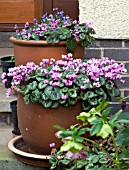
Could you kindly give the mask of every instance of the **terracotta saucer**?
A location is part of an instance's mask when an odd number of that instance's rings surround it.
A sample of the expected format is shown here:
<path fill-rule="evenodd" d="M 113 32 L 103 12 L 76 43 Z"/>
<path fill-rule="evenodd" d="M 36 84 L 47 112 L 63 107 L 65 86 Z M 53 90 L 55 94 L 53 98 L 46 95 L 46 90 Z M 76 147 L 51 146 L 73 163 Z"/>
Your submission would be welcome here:
<path fill-rule="evenodd" d="M 8 146 L 8 148 L 14 153 L 17 158 L 18 159 L 23 162 L 31 165 L 45 167 L 50 167 L 49 160 L 52 157 L 49 155 L 41 155 L 35 154 L 30 152 L 29 149 L 25 143 L 22 137 L 23 136 L 17 136 L 13 138 L 9 141 Z"/>

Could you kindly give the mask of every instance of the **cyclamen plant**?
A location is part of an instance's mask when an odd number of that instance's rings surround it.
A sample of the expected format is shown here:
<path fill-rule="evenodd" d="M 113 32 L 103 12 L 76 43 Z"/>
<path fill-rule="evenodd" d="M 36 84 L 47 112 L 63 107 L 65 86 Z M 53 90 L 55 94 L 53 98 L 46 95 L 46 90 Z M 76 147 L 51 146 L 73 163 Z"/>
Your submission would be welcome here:
<path fill-rule="evenodd" d="M 43 59 L 41 63 L 37 65 L 32 62 L 27 63 L 26 66 L 21 65 L 13 68 L 10 68 L 7 74 L 9 77 L 13 77 L 12 86 L 17 86 L 20 90 L 20 92 L 24 94 L 24 101 L 26 105 L 31 101 L 35 103 L 39 103 L 43 105 L 43 106 L 47 108 L 51 107 L 52 108 L 56 108 L 60 105 L 63 105 L 67 107 L 75 104 L 79 101 L 81 101 L 83 110 L 88 110 L 93 107 L 98 105 L 103 101 L 110 101 L 112 96 L 119 96 L 120 94 L 119 90 L 117 86 L 116 80 L 120 80 L 120 82 L 124 83 L 121 74 L 126 71 L 124 68 L 124 64 L 119 64 L 114 61 L 116 60 L 109 60 L 108 58 L 98 59 L 93 58 L 88 60 L 77 59 L 73 59 L 71 52 L 67 55 L 62 55 L 62 60 L 55 61 L 52 57 L 49 61 L 49 59 Z M 6 73 L 2 73 L 3 84 L 7 81 L 6 78 Z M 10 96 L 11 88 L 7 92 L 7 96 Z"/>
<path fill-rule="evenodd" d="M 45 15 L 44 14 L 41 21 L 39 23 L 37 19 L 34 19 L 34 25 L 32 26 L 31 27 L 27 21 L 25 25 L 23 30 L 22 28 L 22 31 L 19 31 L 19 29 L 17 25 L 15 25 L 16 34 L 15 37 L 16 39 L 29 40 L 41 40 L 46 41 L 49 43 L 58 43 L 61 41 L 67 41 L 66 46 L 67 51 L 72 52 L 74 51 L 77 45 L 77 41 L 80 41 L 81 45 L 85 47 L 91 46 L 94 38 L 93 39 L 92 34 L 95 34 L 95 32 L 90 23 L 91 22 L 81 23 L 79 21 L 71 19 L 69 16 L 66 15 L 65 16 L 63 11 L 58 12 L 58 8 L 54 8 L 53 10 L 53 14 L 50 14 L 50 16 L 47 12 Z"/>

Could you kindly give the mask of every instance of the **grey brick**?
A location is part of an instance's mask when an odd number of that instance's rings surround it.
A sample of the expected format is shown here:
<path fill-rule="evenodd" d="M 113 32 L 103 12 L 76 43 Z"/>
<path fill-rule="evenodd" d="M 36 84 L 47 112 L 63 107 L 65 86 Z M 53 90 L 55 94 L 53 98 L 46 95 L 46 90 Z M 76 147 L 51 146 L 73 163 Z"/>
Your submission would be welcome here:
<path fill-rule="evenodd" d="M 1 44 L 0 42 L 0 48 L 13 47 L 13 45 L 9 40 L 10 37 L 14 35 L 14 33 L 12 32 L 0 32 L 0 40 Z"/>
<path fill-rule="evenodd" d="M 111 48 L 115 47 L 114 48 L 118 47 L 122 47 L 122 40 L 114 40 L 106 39 L 108 40 L 100 39 L 96 39 L 93 43 L 93 47 L 99 47 L 97 48 L 104 47 L 113 47 Z"/>
<path fill-rule="evenodd" d="M 127 69 L 127 73 L 129 73 L 129 63 L 125 63 L 125 68 Z"/>
<path fill-rule="evenodd" d="M 111 100 L 111 102 L 120 102 L 115 98 L 117 97 L 112 97 Z M 121 95 L 121 90 L 120 92 L 120 97 Z"/>
<path fill-rule="evenodd" d="M 120 104 L 111 104 L 107 107 L 112 107 L 111 112 L 110 110 L 110 115 L 114 115 L 117 111 L 121 109 L 121 108 Z"/>
<path fill-rule="evenodd" d="M 124 97 L 129 96 L 129 90 L 127 91 L 128 90 L 124 90 Z M 129 101 L 129 99 L 126 100 Z"/>
<path fill-rule="evenodd" d="M 129 47 L 129 40 L 125 41 L 125 46 L 128 47 Z"/>
<path fill-rule="evenodd" d="M 100 58 L 101 56 L 101 50 L 99 49 L 91 49 L 85 48 L 85 53 L 84 57 L 87 59 L 96 58 Z"/>
<path fill-rule="evenodd" d="M 129 59 L 129 49 L 104 49 L 104 55 L 105 57 L 109 57 L 109 59 L 113 59 L 121 61 L 128 61 Z"/>
<path fill-rule="evenodd" d="M 120 81 L 117 81 L 118 83 L 119 88 L 123 89 L 124 88 L 129 88 L 129 77 L 124 77 L 121 79 L 125 80 L 125 83 L 120 83 Z"/>
<path fill-rule="evenodd" d="M 119 104 L 110 104 L 109 107 L 112 107 L 110 114 L 111 115 L 113 115 L 121 109 L 122 109 L 121 106 L 120 102 Z M 122 113 L 128 112 L 129 108 L 129 104 L 126 104 L 126 106 Z M 129 117 L 129 116 L 128 115 L 128 117 Z"/>

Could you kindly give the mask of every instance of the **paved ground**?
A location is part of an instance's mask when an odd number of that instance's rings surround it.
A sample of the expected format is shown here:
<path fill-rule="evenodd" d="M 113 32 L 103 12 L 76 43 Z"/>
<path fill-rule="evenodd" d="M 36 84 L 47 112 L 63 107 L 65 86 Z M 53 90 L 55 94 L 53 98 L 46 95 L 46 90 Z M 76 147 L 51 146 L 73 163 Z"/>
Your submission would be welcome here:
<path fill-rule="evenodd" d="M 0 57 L 9 55 L 13 55 L 14 54 L 13 49 L 14 48 L 0 48 Z"/>

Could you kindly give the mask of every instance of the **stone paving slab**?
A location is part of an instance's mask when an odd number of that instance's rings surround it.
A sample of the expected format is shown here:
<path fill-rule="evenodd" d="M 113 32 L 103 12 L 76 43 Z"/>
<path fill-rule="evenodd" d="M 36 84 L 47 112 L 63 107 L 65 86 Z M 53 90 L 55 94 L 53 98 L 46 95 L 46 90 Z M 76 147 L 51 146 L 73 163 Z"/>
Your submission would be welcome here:
<path fill-rule="evenodd" d="M 0 58 L 4 56 L 13 55 L 14 55 L 14 49 L 12 48 L 0 48 Z"/>
<path fill-rule="evenodd" d="M 8 148 L 8 143 L 9 141 L 12 137 L 12 127 L 10 126 L 3 126 L 5 127 L 0 127 L 0 170 L 47 170 L 50 168 L 37 167 L 25 164 L 16 159 L 14 155 Z"/>

